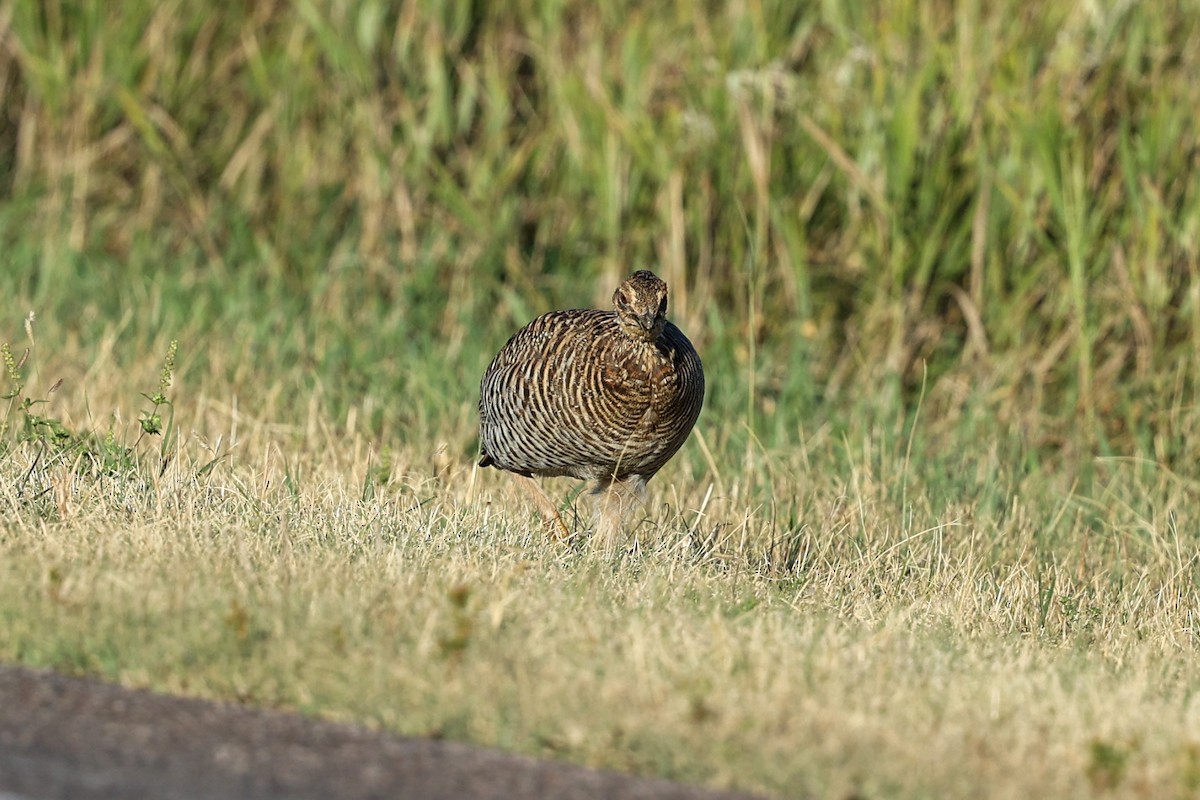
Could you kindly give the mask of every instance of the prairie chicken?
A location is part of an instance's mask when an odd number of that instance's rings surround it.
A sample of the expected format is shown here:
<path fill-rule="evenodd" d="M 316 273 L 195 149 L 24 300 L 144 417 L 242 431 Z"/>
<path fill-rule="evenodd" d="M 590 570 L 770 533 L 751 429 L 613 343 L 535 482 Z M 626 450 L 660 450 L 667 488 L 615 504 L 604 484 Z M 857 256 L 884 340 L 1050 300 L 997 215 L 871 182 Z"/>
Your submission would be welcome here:
<path fill-rule="evenodd" d="M 523 476 L 522 485 L 565 532 L 551 502 L 531 480 L 533 476 L 567 476 L 596 481 L 596 492 L 604 495 L 597 512 L 605 548 L 611 547 L 630 500 L 643 497 L 645 485 L 679 449 L 695 424 L 704 399 L 705 384 L 701 360 L 687 337 L 667 319 L 668 285 L 650 271 L 635 271 L 613 294 L 614 311 L 579 309 L 551 312 L 538 317 L 511 337 L 488 367 L 481 381 L 480 413 L 481 467 L 491 466 Z"/>

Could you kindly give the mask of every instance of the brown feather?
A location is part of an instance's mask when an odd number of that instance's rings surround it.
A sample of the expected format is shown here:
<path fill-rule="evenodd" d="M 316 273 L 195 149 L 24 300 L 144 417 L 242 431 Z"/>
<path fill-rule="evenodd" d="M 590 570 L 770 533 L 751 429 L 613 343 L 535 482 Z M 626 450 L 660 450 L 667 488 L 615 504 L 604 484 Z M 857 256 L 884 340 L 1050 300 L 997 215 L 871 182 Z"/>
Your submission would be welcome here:
<path fill-rule="evenodd" d="M 701 360 L 685 334 L 665 319 L 667 286 L 649 271 L 638 271 L 614 292 L 615 311 L 577 309 L 547 313 L 530 322 L 504 345 L 482 377 L 480 404 L 482 456 L 479 464 L 530 476 L 570 476 L 598 481 L 601 486 L 635 477 L 643 485 L 674 455 L 689 435 L 703 404 L 705 386 Z"/>

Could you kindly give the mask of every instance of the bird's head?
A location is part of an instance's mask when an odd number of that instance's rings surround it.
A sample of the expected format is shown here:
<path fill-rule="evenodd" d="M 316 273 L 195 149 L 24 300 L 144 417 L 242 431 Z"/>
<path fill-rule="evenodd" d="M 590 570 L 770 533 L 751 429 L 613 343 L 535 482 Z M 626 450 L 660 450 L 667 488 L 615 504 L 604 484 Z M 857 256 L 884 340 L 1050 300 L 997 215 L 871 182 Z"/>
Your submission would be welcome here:
<path fill-rule="evenodd" d="M 613 296 L 615 311 L 622 328 L 627 334 L 637 339 L 653 341 L 660 336 L 666 323 L 666 315 L 668 304 L 668 291 L 666 283 L 648 270 L 641 270 L 634 273 L 619 286 Z"/>

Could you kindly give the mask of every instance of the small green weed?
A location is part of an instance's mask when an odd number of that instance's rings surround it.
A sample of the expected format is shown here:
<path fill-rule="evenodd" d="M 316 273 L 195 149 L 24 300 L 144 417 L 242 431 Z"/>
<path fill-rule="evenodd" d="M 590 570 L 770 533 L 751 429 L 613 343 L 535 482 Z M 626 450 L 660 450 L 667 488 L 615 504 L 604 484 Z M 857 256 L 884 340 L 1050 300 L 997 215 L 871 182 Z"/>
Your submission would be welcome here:
<path fill-rule="evenodd" d="M 18 484 L 23 497 L 34 499 L 43 497 L 47 493 L 55 468 L 66 468 L 81 477 L 130 479 L 140 475 L 147 477 L 166 468 L 170 451 L 171 418 L 164 424 L 162 410 L 174 407 L 166 392 L 170 386 L 178 348 L 177 341 L 171 340 L 160 374 L 158 388 L 154 394 L 143 394 L 152 404 L 151 408 L 140 413 L 138 437 L 129 446 L 122 442 L 114 426 L 103 432 L 72 427 L 50 412 L 51 397 L 63 387 L 63 380 L 58 380 L 48 389 L 45 397 L 36 399 L 26 394 L 27 381 L 23 373 L 33 348 L 32 314 L 25 322 L 31 345 L 18 361 L 8 343 L 0 343 L 0 357 L 6 373 L 9 389 L 0 399 L 9 400 L 8 410 L 0 424 L 0 456 L 12 458 L 19 448 L 29 453 L 29 464 Z M 158 436 L 164 439 L 156 465 L 152 466 L 141 446 L 146 436 Z"/>

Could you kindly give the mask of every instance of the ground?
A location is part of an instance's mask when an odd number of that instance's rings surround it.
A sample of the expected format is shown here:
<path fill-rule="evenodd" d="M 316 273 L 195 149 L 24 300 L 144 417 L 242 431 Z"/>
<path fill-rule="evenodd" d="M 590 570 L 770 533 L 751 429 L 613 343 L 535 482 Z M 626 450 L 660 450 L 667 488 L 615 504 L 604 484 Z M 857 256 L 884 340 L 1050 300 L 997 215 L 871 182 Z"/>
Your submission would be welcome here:
<path fill-rule="evenodd" d="M 0 796 L 7 792 L 39 798 L 70 798 L 74 800 L 120 800 L 137 797 L 240 800 L 275 798 L 325 798 L 336 800 L 379 797 L 466 798 L 563 798 L 618 797 L 649 800 L 716 800 L 749 796 L 707 792 L 661 781 L 645 780 L 563 764 L 520 757 L 456 743 L 391 736 L 359 728 L 279 713 L 127 689 L 110 684 L 24 668 L 0 667 Z"/>

